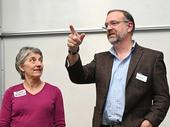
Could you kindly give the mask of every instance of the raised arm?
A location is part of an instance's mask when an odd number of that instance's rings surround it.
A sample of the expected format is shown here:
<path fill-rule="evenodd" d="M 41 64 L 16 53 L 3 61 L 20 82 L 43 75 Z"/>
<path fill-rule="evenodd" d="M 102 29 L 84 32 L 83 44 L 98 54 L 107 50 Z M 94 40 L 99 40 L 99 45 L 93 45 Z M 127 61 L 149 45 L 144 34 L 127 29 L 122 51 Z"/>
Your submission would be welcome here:
<path fill-rule="evenodd" d="M 76 31 L 72 25 L 70 25 L 70 33 L 68 37 L 67 45 L 68 47 L 68 51 L 69 53 L 67 58 L 68 58 L 69 65 L 73 65 L 79 58 L 78 52 L 79 50 L 79 46 L 82 42 L 85 36 L 85 35 L 84 33 L 80 34 Z"/>

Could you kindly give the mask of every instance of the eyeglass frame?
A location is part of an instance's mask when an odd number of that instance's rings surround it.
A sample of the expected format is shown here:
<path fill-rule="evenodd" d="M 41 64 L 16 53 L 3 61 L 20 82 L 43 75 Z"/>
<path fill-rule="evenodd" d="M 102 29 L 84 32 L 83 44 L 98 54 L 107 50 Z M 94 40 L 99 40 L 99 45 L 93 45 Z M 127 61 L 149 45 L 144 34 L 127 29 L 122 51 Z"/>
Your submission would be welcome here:
<path fill-rule="evenodd" d="M 106 25 L 101 28 L 106 29 L 107 29 L 109 25 L 113 27 L 114 25 L 114 27 L 118 25 L 122 22 L 127 23 L 130 21 L 128 20 L 116 21 L 114 20 L 110 22 L 111 23 L 107 25 L 105 24 Z"/>

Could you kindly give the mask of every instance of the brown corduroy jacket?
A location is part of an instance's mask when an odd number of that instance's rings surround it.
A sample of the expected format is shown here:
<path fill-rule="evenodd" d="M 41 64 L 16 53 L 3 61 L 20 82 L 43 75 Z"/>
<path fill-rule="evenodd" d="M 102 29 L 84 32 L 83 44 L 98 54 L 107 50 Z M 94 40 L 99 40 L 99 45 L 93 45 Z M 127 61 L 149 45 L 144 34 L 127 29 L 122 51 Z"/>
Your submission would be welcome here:
<path fill-rule="evenodd" d="M 125 98 L 125 110 L 123 115 L 122 126 L 125 127 L 139 127 L 142 121 L 146 119 L 150 121 L 153 125 L 153 127 L 158 127 L 165 117 L 168 110 L 170 104 L 170 100 L 169 91 L 166 74 L 166 69 L 163 58 L 163 53 L 158 51 L 142 47 L 136 44 L 135 50 L 133 52 L 129 66 L 128 71 L 126 83 Z M 95 54 L 94 59 L 91 63 L 83 66 L 80 59 L 72 66 L 68 66 L 66 65 L 71 81 L 78 84 L 82 84 L 95 83 L 96 87 L 96 104 L 94 108 L 94 111 L 92 127 L 99 127 L 102 123 L 102 119 L 103 111 L 105 104 L 107 96 L 110 81 L 111 77 L 112 66 L 114 61 L 113 56 L 108 52 L 104 52 Z M 141 79 L 138 77 L 140 75 L 144 76 Z M 146 79 L 142 79 L 144 77 Z"/>

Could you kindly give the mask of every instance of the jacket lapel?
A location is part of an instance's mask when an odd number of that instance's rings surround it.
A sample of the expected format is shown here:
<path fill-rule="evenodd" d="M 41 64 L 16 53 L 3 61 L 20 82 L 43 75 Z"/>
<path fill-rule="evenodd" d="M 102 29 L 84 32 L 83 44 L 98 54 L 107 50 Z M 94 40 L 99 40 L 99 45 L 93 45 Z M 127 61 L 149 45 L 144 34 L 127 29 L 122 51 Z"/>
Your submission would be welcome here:
<path fill-rule="evenodd" d="M 107 58 L 106 56 L 107 60 L 105 61 L 107 61 L 106 68 L 106 93 L 108 91 L 111 78 L 112 71 L 113 61 L 114 63 L 114 58 L 112 57 L 114 57 L 110 52 Z"/>
<path fill-rule="evenodd" d="M 141 57 L 143 52 L 143 48 L 136 44 L 136 46 L 134 52 L 133 52 L 131 60 L 129 66 L 127 77 L 126 84 L 128 84 L 128 82 L 134 71 L 136 67 L 136 66 L 140 60 Z"/>

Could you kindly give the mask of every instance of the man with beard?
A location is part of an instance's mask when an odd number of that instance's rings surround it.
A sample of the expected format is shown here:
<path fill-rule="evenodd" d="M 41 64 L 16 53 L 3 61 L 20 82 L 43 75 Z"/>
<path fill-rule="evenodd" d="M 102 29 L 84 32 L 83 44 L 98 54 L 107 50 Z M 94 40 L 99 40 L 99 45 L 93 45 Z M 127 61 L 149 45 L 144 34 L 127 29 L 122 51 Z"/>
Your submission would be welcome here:
<path fill-rule="evenodd" d="M 110 10 L 107 15 L 105 23 L 105 27 L 108 39 L 112 46 L 110 50 L 102 53 L 95 54 L 94 59 L 90 63 L 86 65 L 82 65 L 79 53 L 79 46 L 82 42 L 85 36 L 84 32 L 81 34 L 76 32 L 73 26 L 70 26 L 71 33 L 69 35 L 67 44 L 69 53 L 66 60 L 66 67 L 68 71 L 71 81 L 75 83 L 80 84 L 95 83 L 96 87 L 96 105 L 94 109 L 93 123 L 92 127 L 158 127 L 165 117 L 169 107 L 170 102 L 169 89 L 167 81 L 166 73 L 166 69 L 163 58 L 163 54 L 162 52 L 146 48 L 139 46 L 136 41 L 132 40 L 132 36 L 135 29 L 135 23 L 133 18 L 131 14 L 124 10 L 120 10 Z"/>

